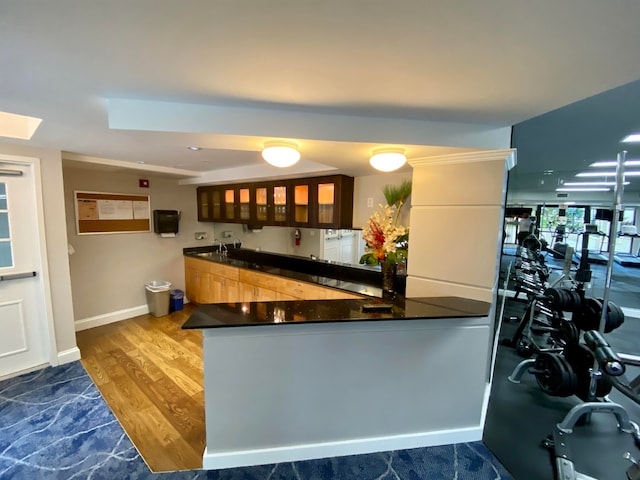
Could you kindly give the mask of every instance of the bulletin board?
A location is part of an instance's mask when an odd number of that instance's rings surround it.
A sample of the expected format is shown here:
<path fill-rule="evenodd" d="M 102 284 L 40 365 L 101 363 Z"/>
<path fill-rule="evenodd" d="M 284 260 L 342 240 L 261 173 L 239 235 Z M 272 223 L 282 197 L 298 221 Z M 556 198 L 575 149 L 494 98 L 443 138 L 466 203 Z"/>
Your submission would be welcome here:
<path fill-rule="evenodd" d="M 150 201 L 149 196 L 125 194 L 74 191 L 74 200 L 76 219 L 77 235 L 92 234 L 151 232 L 150 213 Z"/>

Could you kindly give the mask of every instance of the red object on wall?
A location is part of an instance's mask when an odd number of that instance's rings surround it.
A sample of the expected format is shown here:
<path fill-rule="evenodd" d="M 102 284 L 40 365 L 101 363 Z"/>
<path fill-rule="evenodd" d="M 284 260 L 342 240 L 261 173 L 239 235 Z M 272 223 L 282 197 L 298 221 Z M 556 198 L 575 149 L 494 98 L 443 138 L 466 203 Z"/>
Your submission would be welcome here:
<path fill-rule="evenodd" d="M 142 188 L 149 188 L 149 180 L 145 179 L 139 179 L 139 187 Z"/>
<path fill-rule="evenodd" d="M 298 246 L 300 245 L 301 235 L 301 233 L 299 229 L 296 229 L 295 232 L 294 236 L 295 238 L 295 245 Z"/>

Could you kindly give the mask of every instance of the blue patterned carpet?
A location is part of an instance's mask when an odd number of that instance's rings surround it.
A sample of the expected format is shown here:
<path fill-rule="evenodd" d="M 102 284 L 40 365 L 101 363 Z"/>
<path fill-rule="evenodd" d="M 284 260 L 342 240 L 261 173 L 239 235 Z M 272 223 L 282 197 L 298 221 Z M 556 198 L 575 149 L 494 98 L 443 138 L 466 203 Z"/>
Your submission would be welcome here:
<path fill-rule="evenodd" d="M 104 401 L 79 361 L 58 367 L 49 368 L 0 382 L 0 479 L 26 480 L 73 479 L 110 480 L 117 479 L 164 480 L 195 479 L 230 480 L 361 480 L 438 480 L 442 479 L 469 480 L 510 480 L 511 478 L 487 448 L 481 442 L 306 461 L 292 463 L 210 471 L 188 471 L 152 474 Z"/>

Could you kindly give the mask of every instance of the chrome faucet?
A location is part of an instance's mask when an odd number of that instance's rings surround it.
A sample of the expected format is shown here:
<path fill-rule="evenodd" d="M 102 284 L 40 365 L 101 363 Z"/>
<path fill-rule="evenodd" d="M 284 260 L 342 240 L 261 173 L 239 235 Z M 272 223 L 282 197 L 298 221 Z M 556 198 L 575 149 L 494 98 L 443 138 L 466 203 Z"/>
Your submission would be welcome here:
<path fill-rule="evenodd" d="M 221 240 L 217 238 L 214 238 L 213 244 L 215 248 L 215 246 L 216 242 L 219 242 L 220 246 L 219 247 L 219 253 L 224 254 L 222 255 L 226 254 L 227 250 L 227 248 Z"/>

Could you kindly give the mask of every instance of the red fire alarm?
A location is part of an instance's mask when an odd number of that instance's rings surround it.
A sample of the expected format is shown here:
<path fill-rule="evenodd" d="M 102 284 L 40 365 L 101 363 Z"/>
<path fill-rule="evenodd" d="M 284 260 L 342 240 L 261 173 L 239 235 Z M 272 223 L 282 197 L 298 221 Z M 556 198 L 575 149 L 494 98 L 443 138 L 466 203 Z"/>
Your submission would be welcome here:
<path fill-rule="evenodd" d="M 139 187 L 142 188 L 149 188 L 149 180 L 145 179 L 139 179 Z"/>

